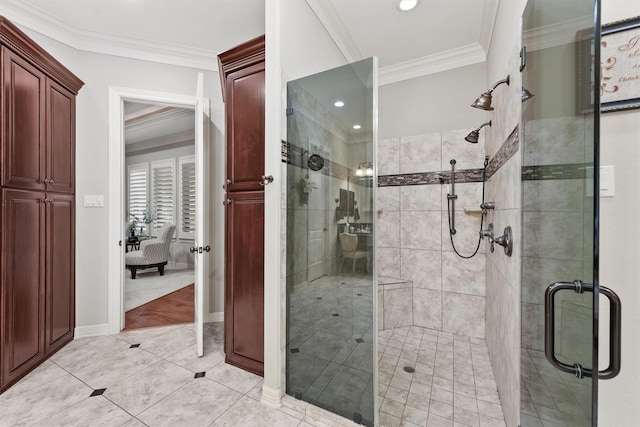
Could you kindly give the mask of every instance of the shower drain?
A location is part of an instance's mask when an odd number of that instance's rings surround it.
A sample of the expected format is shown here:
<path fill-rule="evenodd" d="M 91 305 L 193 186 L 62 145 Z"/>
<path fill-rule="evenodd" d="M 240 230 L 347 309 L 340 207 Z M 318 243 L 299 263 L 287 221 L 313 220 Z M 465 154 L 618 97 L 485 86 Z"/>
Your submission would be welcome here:
<path fill-rule="evenodd" d="M 406 366 L 402 369 L 406 372 L 409 373 L 414 373 L 415 371 L 414 367 Z"/>

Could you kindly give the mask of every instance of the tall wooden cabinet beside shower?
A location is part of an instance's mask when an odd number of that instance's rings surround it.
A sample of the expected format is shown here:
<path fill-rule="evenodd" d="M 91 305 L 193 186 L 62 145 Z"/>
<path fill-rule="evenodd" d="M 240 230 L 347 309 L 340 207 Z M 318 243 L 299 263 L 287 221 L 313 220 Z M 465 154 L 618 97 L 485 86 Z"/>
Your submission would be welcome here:
<path fill-rule="evenodd" d="M 75 324 L 75 97 L 84 83 L 5 18 L 0 17 L 1 73 L 2 86 L 0 90 L 1 150 L 1 215 L 0 370 L 0 393 L 4 391 L 73 339 Z"/>
<path fill-rule="evenodd" d="M 226 362 L 263 376 L 264 348 L 264 158 L 265 113 L 264 100 L 265 76 L 265 42 L 264 35 L 244 43 L 218 56 L 226 118 L 226 153 L 225 244 L 225 303 L 224 314 Z"/>

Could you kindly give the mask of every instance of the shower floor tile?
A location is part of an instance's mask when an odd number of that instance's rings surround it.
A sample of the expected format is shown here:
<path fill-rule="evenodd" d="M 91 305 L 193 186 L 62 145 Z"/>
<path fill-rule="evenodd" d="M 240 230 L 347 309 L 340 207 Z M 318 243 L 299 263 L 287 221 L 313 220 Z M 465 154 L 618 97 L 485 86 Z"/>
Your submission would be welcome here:
<path fill-rule="evenodd" d="M 505 426 L 495 380 L 484 340 L 418 327 L 412 326 L 379 331 L 379 372 L 380 416 L 381 426 L 407 425 L 436 426 L 476 426 L 480 425 Z M 414 368 L 414 372 L 405 372 L 404 367 Z"/>

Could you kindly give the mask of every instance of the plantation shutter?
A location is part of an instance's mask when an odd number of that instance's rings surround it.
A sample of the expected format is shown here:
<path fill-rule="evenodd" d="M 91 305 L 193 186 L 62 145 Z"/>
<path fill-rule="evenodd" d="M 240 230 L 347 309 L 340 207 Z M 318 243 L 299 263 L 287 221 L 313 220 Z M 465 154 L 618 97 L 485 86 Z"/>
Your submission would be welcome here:
<path fill-rule="evenodd" d="M 176 197 L 175 184 L 175 159 L 151 162 L 152 188 L 152 211 L 155 215 L 156 219 L 152 228 L 152 235 L 156 235 L 158 229 L 167 223 L 175 224 L 175 201 Z"/>
<path fill-rule="evenodd" d="M 135 218 L 141 221 L 144 213 L 149 203 L 148 195 L 148 163 L 142 163 L 144 164 L 128 165 L 128 216 L 126 220 L 127 223 L 131 221 Z M 139 226 L 144 225 L 139 222 Z"/>
<path fill-rule="evenodd" d="M 180 173 L 179 178 L 179 222 L 178 237 L 193 239 L 195 238 L 196 216 L 196 186 L 195 156 L 187 156 L 179 158 L 179 167 Z"/>

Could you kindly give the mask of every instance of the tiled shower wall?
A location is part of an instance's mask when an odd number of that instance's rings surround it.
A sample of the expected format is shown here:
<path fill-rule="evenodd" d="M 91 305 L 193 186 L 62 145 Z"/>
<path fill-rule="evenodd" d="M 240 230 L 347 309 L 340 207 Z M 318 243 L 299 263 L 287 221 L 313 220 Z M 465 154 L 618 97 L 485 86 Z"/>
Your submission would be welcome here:
<path fill-rule="evenodd" d="M 506 424 L 510 426 L 518 425 L 520 406 L 520 330 L 521 228 L 521 154 L 518 150 L 520 140 L 514 139 L 514 144 L 510 144 L 512 154 L 488 180 L 486 185 L 487 199 L 496 203 L 496 209 L 488 214 L 486 221 L 494 224 L 496 236 L 502 235 L 505 226 L 511 226 L 514 238 L 513 252 L 510 257 L 506 256 L 502 247 L 497 246 L 494 253 L 487 252 L 486 275 L 486 298 L 487 302 L 486 339 L 503 408 Z M 505 141 L 509 141 L 509 136 L 519 125 L 521 113 L 521 75 L 519 71 L 519 60 L 520 42 L 513 49 L 510 62 L 501 78 L 509 74 L 511 81 L 509 86 L 501 85 L 493 93 L 493 105 L 496 109 L 491 113 L 492 127 L 487 131 L 486 149 L 491 158 L 500 157 L 499 153 L 505 151 Z"/>
<path fill-rule="evenodd" d="M 450 160 L 456 159 L 456 171 L 482 169 L 484 161 L 484 143 L 470 144 L 463 139 L 472 128 L 381 140 L 378 145 L 379 185 L 377 196 L 378 215 L 376 256 L 377 274 L 382 277 L 409 280 L 413 286 L 404 286 L 385 293 L 378 303 L 385 314 L 384 328 L 413 325 L 480 338 L 485 338 L 485 247 L 481 245 L 479 253 L 471 259 L 461 259 L 454 253 L 449 236 L 446 198 L 448 178 L 451 169 Z M 456 184 L 455 224 L 457 232 L 453 238 L 457 249 L 467 256 L 475 250 L 480 228 L 480 214 L 464 212 L 464 207 L 479 208 L 482 196 L 482 184 L 478 182 Z M 426 184 L 419 178 L 410 185 L 394 185 L 394 176 L 402 181 L 402 174 L 439 174 L 448 177 L 440 182 Z"/>

